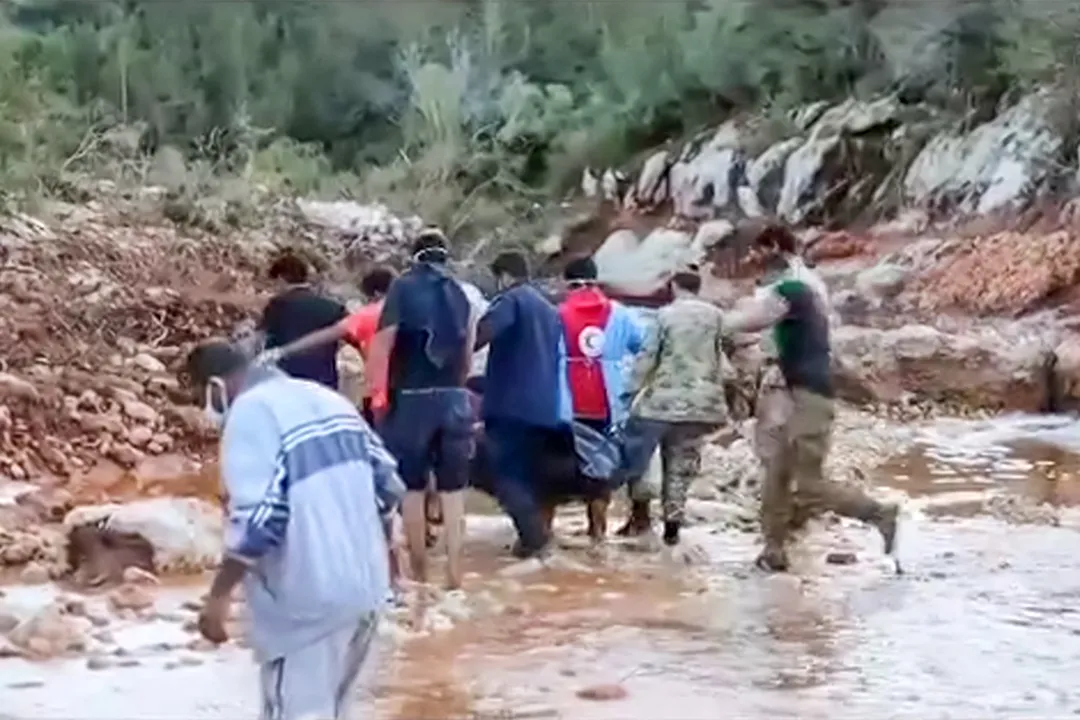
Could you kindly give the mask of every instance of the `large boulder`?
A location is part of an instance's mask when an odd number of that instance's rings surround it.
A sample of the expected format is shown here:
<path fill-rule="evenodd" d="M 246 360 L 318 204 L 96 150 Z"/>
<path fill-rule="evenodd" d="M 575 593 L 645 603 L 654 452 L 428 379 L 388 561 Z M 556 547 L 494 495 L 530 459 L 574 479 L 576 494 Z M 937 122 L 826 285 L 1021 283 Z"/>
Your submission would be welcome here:
<path fill-rule="evenodd" d="M 932 138 L 917 155 L 907 171 L 904 181 L 905 200 L 915 205 L 970 214 L 978 214 L 1017 209 L 1024 205 L 1052 179 L 1066 145 L 1062 129 L 1053 119 L 1061 106 L 1060 99 L 1051 91 L 1045 89 L 1028 95 L 1006 111 L 968 133 L 943 134 Z"/>
<path fill-rule="evenodd" d="M 851 99 L 824 111 L 810 128 L 807 139 L 796 149 L 787 153 L 784 167 L 783 180 L 775 207 L 776 215 L 793 225 L 861 211 L 888 173 L 887 148 L 892 130 L 901 122 L 902 106 L 894 96 L 887 96 L 869 102 Z"/>
<path fill-rule="evenodd" d="M 685 148 L 682 157 L 670 167 L 670 188 L 674 211 L 679 216 L 702 220 L 707 220 L 726 212 L 735 212 L 738 206 L 737 189 L 744 179 L 747 156 L 742 146 L 740 129 L 736 123 L 730 121 L 720 126 L 713 135 L 701 144 L 691 143 Z"/>
<path fill-rule="evenodd" d="M 693 236 L 683 231 L 669 228 L 659 228 L 640 241 L 637 234 L 629 230 L 619 230 L 608 237 L 593 256 L 601 282 L 621 293 L 632 295 L 649 295 L 663 287 L 675 270 L 691 262 L 701 262 L 703 252 L 693 246 Z"/>
<path fill-rule="evenodd" d="M 1007 410 L 1037 412 L 1046 410 L 1051 405 L 1051 375 L 1053 355 L 1051 348 L 1036 342 L 1011 342 L 1004 337 L 947 333 L 925 325 L 907 325 L 896 329 L 884 330 L 854 326 L 841 326 L 833 331 L 834 376 L 840 397 L 857 402 L 904 402 L 914 397 L 971 409 Z"/>
<path fill-rule="evenodd" d="M 1056 347 L 1054 353 L 1055 364 L 1054 369 L 1054 393 L 1052 409 L 1056 411 L 1075 411 L 1080 409 L 1080 336 L 1069 334 Z"/>
<path fill-rule="evenodd" d="M 126 503 L 76 507 L 63 521 L 68 533 L 70 562 L 78 580 L 90 584 L 117 581 L 125 568 L 132 566 L 158 573 L 177 571 L 197 572 L 214 566 L 220 559 L 222 551 L 223 524 L 222 513 L 212 504 L 193 498 L 154 498 Z"/>

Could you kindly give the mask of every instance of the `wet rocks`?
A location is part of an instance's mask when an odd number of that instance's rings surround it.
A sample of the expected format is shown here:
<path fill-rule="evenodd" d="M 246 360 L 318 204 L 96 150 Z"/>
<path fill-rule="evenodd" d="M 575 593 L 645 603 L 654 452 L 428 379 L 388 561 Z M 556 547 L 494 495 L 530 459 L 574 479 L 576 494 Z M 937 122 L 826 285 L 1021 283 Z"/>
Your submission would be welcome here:
<path fill-rule="evenodd" d="M 124 582 L 134 585 L 149 586 L 155 586 L 160 584 L 159 579 L 152 573 L 137 566 L 129 566 L 124 568 L 122 578 Z"/>
<path fill-rule="evenodd" d="M 86 627 L 76 618 L 67 614 L 57 605 L 49 605 L 23 621 L 8 633 L 8 638 L 13 644 L 26 650 L 30 655 L 40 658 L 52 657 L 66 653 L 82 651 L 86 646 Z"/>
<path fill-rule="evenodd" d="M 77 583 L 86 586 L 99 586 L 123 581 L 126 570 L 137 566 L 151 571 L 154 566 L 154 547 L 138 533 L 119 532 L 97 523 L 74 526 L 68 533 L 68 545 L 69 563 Z"/>
<path fill-rule="evenodd" d="M 78 507 L 64 521 L 71 538 L 77 535 L 80 546 L 85 548 L 79 561 L 96 568 L 85 573 L 96 577 L 103 575 L 115 581 L 121 578 L 125 568 L 134 566 L 149 572 L 200 571 L 216 564 L 221 555 L 222 519 L 218 508 L 207 502 L 192 498 L 154 498 L 127 503 Z"/>
<path fill-rule="evenodd" d="M 164 374 L 167 370 L 166 365 L 153 356 L 147 353 L 137 353 L 131 360 L 131 364 L 148 373 L 157 374 Z"/>
<path fill-rule="evenodd" d="M 7 401 L 12 400 L 35 401 L 39 399 L 39 393 L 34 384 L 20 377 L 10 373 L 0 372 L 0 400 Z"/>
<path fill-rule="evenodd" d="M 50 577 L 48 568 L 39 563 L 30 563 L 25 566 L 20 574 L 20 582 L 29 585 L 36 585 L 43 584 L 49 581 Z"/>
<path fill-rule="evenodd" d="M 629 694 L 623 685 L 614 683 L 594 685 L 580 689 L 575 693 L 577 697 L 588 700 L 597 701 L 615 701 L 627 698 Z"/>
<path fill-rule="evenodd" d="M 57 487 L 49 488 L 41 487 L 21 495 L 16 500 L 17 505 L 30 511 L 42 522 L 59 522 L 73 506 L 74 502 L 71 493 L 64 489 Z"/>
<path fill-rule="evenodd" d="M 64 540 L 61 534 L 47 526 L 31 526 L 21 530 L 8 530 L 0 529 L 0 566 L 22 566 L 33 561 L 38 563 L 46 569 L 49 578 L 55 578 L 61 575 L 66 567 Z"/>
<path fill-rule="evenodd" d="M 153 593 L 144 585 L 125 583 L 109 593 L 108 599 L 111 607 L 115 610 L 128 610 L 141 611 L 153 607 L 155 600 Z"/>
<path fill-rule="evenodd" d="M 125 415 L 134 420 L 151 425 L 157 421 L 158 417 L 158 413 L 149 405 L 143 402 L 136 400 L 129 400 L 122 403 L 122 408 Z"/>
<path fill-rule="evenodd" d="M 1055 363 L 1054 367 L 1053 408 L 1058 411 L 1073 411 L 1080 408 L 1080 336 L 1070 335 L 1063 339 L 1054 350 Z"/>
<path fill-rule="evenodd" d="M 18 626 L 19 620 L 15 613 L 3 605 L 0 605 L 0 635 L 5 635 Z"/>
<path fill-rule="evenodd" d="M 94 671 L 107 669 L 115 666 L 115 662 L 107 657 L 95 656 L 88 659 L 86 663 L 87 669 Z"/>

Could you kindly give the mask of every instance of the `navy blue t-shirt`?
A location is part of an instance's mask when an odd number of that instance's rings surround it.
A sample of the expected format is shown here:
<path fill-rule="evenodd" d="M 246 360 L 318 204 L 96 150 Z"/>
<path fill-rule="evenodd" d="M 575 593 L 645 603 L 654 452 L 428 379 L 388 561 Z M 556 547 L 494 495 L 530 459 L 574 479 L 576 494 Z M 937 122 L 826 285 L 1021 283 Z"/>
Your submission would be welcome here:
<path fill-rule="evenodd" d="M 271 299 L 264 311 L 260 325 L 266 336 L 265 348 L 270 349 L 286 345 L 313 332 L 335 324 L 347 316 L 347 310 L 340 303 L 318 294 L 308 287 L 294 287 L 283 292 Z M 338 391 L 338 375 L 336 361 L 338 343 L 332 343 L 284 358 L 280 363 L 280 368 L 292 377 L 314 381 Z"/>
<path fill-rule="evenodd" d="M 472 355 L 466 333 L 471 310 L 469 300 L 461 286 L 440 268 L 423 262 L 409 269 L 391 284 L 383 304 L 378 326 L 380 330 L 396 326 L 395 338 L 389 361 L 388 386 L 391 393 L 397 390 L 463 387 Z M 430 356 L 432 342 L 450 343 L 434 349 L 436 353 L 446 357 L 444 362 L 436 364 Z"/>
<path fill-rule="evenodd" d="M 557 309 L 542 293 L 530 284 L 520 284 L 508 290 L 496 298 L 481 321 L 478 336 L 490 338 L 490 349 L 487 364 L 482 412 L 485 419 L 507 419 L 547 428 L 554 428 L 560 425 L 559 410 L 558 348 L 562 335 L 562 327 Z"/>

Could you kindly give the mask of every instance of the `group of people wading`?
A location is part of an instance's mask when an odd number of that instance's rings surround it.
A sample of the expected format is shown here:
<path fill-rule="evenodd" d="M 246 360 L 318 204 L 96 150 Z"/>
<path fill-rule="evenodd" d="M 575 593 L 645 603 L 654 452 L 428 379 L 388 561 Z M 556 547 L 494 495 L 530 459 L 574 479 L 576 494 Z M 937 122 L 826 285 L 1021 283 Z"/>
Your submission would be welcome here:
<path fill-rule="evenodd" d="M 404 542 L 413 580 L 428 581 L 429 520 L 438 505 L 446 538 L 448 587 L 461 587 L 465 525 L 464 492 L 470 485 L 492 494 L 515 525 L 517 557 L 544 556 L 551 544 L 554 507 L 567 499 L 587 501 L 592 538 L 602 540 L 611 492 L 626 484 L 632 508 L 620 536 L 651 534 L 653 489 L 643 476 L 657 448 L 663 465 L 660 499 L 665 544 L 679 544 L 688 489 L 700 471 L 706 438 L 731 424 L 730 400 L 735 374 L 725 350 L 732 335 L 762 332 L 771 359 L 758 383 L 756 445 L 765 467 L 762 502 L 764 547 L 755 564 L 765 571 L 786 571 L 788 534 L 813 513 L 831 511 L 876 525 L 890 554 L 896 536 L 897 510 L 822 475 L 834 416 L 830 370 L 829 307 L 825 283 L 798 257 L 795 237 L 777 225 L 761 232 L 754 247 L 767 269 L 756 294 L 728 313 L 699 296 L 703 279 L 693 266 L 674 273 L 670 280 L 672 299 L 646 328 L 628 308 L 604 294 L 592 259 L 573 260 L 563 269 L 564 295 L 557 304 L 531 280 L 526 256 L 517 252 L 502 252 L 489 266 L 498 290 L 490 303 L 477 288 L 451 275 L 449 243 L 439 230 L 427 229 L 414 242 L 410 267 L 399 276 L 386 267 L 368 271 L 359 286 L 369 303 L 351 313 L 312 287 L 307 264 L 290 254 L 273 263 L 270 276 L 282 286 L 261 315 L 264 350 L 257 358 L 226 341 L 206 342 L 191 353 L 185 370 L 208 414 L 222 429 L 221 468 L 228 504 L 227 552 L 199 621 L 204 636 L 223 642 L 230 593 L 241 581 L 252 613 L 265 719 L 342 716 L 349 691 L 366 659 L 382 606 L 401 573 L 394 550 Z M 340 341 L 357 347 L 365 362 L 363 399 L 359 408 L 339 393 L 336 355 Z"/>

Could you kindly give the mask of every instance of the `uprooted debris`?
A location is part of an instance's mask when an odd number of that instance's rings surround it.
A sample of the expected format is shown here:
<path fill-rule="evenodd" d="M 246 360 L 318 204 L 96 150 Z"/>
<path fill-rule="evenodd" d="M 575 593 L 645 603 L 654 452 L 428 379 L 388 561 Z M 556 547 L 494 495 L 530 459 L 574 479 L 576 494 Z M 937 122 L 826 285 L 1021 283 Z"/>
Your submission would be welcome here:
<path fill-rule="evenodd" d="M 980 315 L 1015 314 L 1034 310 L 1080 282 L 1080 237 L 1067 229 L 1044 234 L 1004 232 L 987 237 L 965 238 L 952 255 L 920 280 L 920 309 L 930 311 L 949 309 L 957 309 Z"/>

